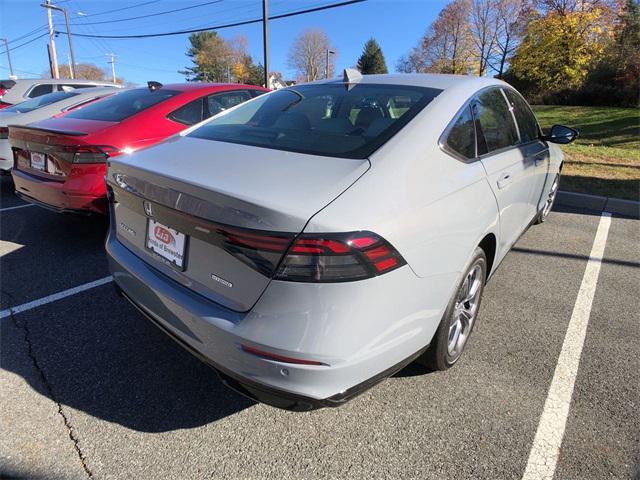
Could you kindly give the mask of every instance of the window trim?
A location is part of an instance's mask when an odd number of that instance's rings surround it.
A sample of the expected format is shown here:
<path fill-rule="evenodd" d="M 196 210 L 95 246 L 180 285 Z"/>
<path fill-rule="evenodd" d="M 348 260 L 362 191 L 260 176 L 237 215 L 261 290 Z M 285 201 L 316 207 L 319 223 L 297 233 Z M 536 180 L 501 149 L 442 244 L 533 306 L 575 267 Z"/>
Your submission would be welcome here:
<path fill-rule="evenodd" d="M 31 92 L 36 88 L 42 85 L 47 85 L 51 86 L 51 92 L 47 92 L 49 93 L 53 93 L 58 91 L 59 90 L 53 88 L 57 85 L 49 82 L 40 82 L 38 83 L 32 84 L 30 88 L 23 94 L 23 98 L 29 98 L 27 99 L 35 98 L 39 98 L 37 97 L 30 97 Z"/>
<path fill-rule="evenodd" d="M 190 127 L 196 125 L 204 120 L 204 118 L 201 118 L 198 122 L 191 124 L 185 122 L 178 119 L 174 117 L 175 113 L 191 103 L 198 101 L 200 102 L 201 106 L 200 105 L 201 117 L 205 117 L 204 116 L 204 100 L 206 95 L 197 98 L 186 103 L 168 113 L 165 117 L 167 120 L 184 125 Z"/>
<path fill-rule="evenodd" d="M 469 98 L 464 104 L 456 113 L 439 138 L 438 143 L 441 150 L 464 163 L 472 163 L 478 160 L 477 132 L 474 117 L 471 108 L 472 98 Z M 474 127 L 474 146 L 475 154 L 473 158 L 468 158 L 453 149 L 448 143 L 448 137 L 458 120 L 465 110 L 469 110 L 469 112 L 472 116 Z"/>
<path fill-rule="evenodd" d="M 242 103 L 256 98 L 260 95 L 254 95 L 253 92 L 262 90 L 252 89 L 246 88 L 236 88 L 234 89 L 208 93 L 190 101 L 168 113 L 165 117 L 169 120 L 190 127 L 209 119 L 213 115 L 204 118 L 205 113 L 209 113 L 208 109 L 208 105 L 206 105 L 206 97 L 213 96 L 220 94 L 242 91 L 247 91 L 251 97 L 251 98 Z M 172 117 L 176 111 L 199 99 L 202 103 L 201 109 L 202 117 L 200 121 L 193 124 L 189 124 Z"/>
<path fill-rule="evenodd" d="M 503 153 L 510 150 L 519 148 L 526 144 L 521 143 L 520 138 L 519 128 L 510 104 L 503 90 L 509 88 L 519 94 L 515 89 L 501 85 L 489 85 L 475 92 L 464 103 L 454 115 L 443 131 L 438 140 L 438 146 L 443 152 L 464 163 L 469 164 L 482 160 L 491 156 Z M 518 143 L 485 153 L 478 156 L 478 124 L 472 109 L 471 111 L 474 121 L 475 157 L 469 159 L 456 152 L 447 143 L 447 139 L 448 135 L 465 108 L 471 108 L 473 102 L 477 101 L 478 96 L 492 89 L 497 89 L 501 91 L 501 94 L 510 111 L 512 119 L 514 123 L 518 137 Z M 528 144 L 533 142 L 526 142 Z"/>
<path fill-rule="evenodd" d="M 209 110 L 209 105 L 207 99 L 210 97 L 214 97 L 219 96 L 230 93 L 243 92 L 243 91 L 249 93 L 250 98 L 240 103 L 244 103 L 258 97 L 252 94 L 252 89 L 244 88 L 235 88 L 235 89 L 216 92 L 211 93 L 203 97 L 203 116 L 205 112 L 209 114 L 208 119 L 221 112 L 215 114 L 211 114 Z"/>
<path fill-rule="evenodd" d="M 542 130 L 538 120 L 536 116 L 531 107 L 524 97 L 514 88 L 510 86 L 506 86 L 502 88 L 505 92 L 505 98 L 507 98 L 507 102 L 509 103 L 508 97 L 506 97 L 506 91 L 508 90 L 512 92 L 523 100 L 529 111 L 533 117 L 536 123 L 538 138 L 527 142 L 522 142 L 521 138 L 520 136 L 520 141 L 519 146 L 528 145 L 541 140 Z M 519 125 L 516 119 L 516 125 L 518 125 L 518 132 L 519 130 Z M 515 119 L 515 113 L 514 116 Z"/>

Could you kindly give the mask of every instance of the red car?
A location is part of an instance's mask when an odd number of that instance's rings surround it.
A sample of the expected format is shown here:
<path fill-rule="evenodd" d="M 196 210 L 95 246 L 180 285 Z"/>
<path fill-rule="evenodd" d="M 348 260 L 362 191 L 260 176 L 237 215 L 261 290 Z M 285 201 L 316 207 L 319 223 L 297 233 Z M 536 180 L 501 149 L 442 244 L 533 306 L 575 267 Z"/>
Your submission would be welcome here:
<path fill-rule="evenodd" d="M 148 87 L 126 90 L 76 110 L 24 126 L 9 127 L 9 138 L 14 153 L 14 166 L 12 173 L 17 195 L 27 201 L 59 212 L 96 213 L 108 214 L 104 179 L 107 160 L 112 157 L 153 145 L 174 134 L 213 115 L 268 91 L 261 87 L 237 84 L 212 84 L 194 83 L 165 85 L 150 81 Z"/>

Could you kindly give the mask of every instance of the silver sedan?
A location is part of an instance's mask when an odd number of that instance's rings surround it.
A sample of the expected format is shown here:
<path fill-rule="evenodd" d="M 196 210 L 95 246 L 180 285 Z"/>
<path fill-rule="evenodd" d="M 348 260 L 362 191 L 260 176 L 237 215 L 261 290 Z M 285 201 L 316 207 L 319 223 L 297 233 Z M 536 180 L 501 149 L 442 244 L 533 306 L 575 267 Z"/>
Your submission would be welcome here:
<path fill-rule="evenodd" d="M 13 156 L 8 138 L 8 125 L 24 125 L 49 118 L 53 116 L 82 106 L 111 94 L 123 91 L 114 87 L 109 87 L 73 89 L 69 87 L 62 91 L 55 92 L 29 99 L 6 108 L 0 110 L 0 170 L 7 171 L 11 170 L 13 166 Z"/>
<path fill-rule="evenodd" d="M 191 128 L 157 146 L 112 160 L 107 173 L 112 222 L 106 245 L 116 288 L 160 328 L 217 370 L 224 382 L 242 393 L 270 405 L 295 410 L 339 405 L 415 360 L 435 369 L 445 370 L 459 361 L 475 324 L 485 283 L 518 238 L 531 224 L 545 221 L 557 191 L 563 156 L 556 143 L 569 143 L 578 133 L 560 125 L 544 136 L 526 101 L 510 86 L 496 79 L 442 75 L 362 75 L 345 70 L 345 78 L 289 87 L 259 97 Z"/>

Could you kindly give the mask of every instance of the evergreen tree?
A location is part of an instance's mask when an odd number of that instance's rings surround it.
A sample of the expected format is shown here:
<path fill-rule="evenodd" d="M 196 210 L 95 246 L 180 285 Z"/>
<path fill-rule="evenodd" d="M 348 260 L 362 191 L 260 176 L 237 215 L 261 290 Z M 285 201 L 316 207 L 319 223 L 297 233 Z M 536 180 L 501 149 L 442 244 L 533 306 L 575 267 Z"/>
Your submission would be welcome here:
<path fill-rule="evenodd" d="M 221 37 L 214 31 L 205 31 L 201 32 L 193 33 L 188 37 L 191 45 L 186 54 L 191 59 L 195 66 L 185 68 L 185 70 L 178 72 L 185 75 L 188 81 L 222 82 L 227 81 L 231 67 L 232 69 L 231 61 L 232 53 L 230 48 L 222 37 Z"/>
<path fill-rule="evenodd" d="M 386 74 L 388 71 L 383 53 L 379 45 L 375 39 L 372 38 L 366 42 L 362 55 L 358 58 L 357 67 L 362 74 Z"/>

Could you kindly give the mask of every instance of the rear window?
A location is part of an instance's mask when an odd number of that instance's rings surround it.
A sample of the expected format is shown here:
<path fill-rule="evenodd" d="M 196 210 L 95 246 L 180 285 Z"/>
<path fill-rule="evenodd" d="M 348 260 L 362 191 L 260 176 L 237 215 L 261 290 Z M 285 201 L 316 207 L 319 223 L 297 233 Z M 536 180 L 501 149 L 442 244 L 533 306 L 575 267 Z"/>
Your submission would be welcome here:
<path fill-rule="evenodd" d="M 16 104 L 10 107 L 3 109 L 3 112 L 7 112 L 24 113 L 32 111 L 62 100 L 78 95 L 78 92 L 54 92 Z"/>
<path fill-rule="evenodd" d="M 139 88 L 118 93 L 99 102 L 84 107 L 66 115 L 67 118 L 118 122 L 130 117 L 140 112 L 172 97 L 181 93 L 180 91 L 161 89 L 163 88 L 152 91 L 147 88 Z"/>
<path fill-rule="evenodd" d="M 352 158 L 366 158 L 388 140 L 439 94 L 441 90 L 431 88 L 395 85 L 354 84 L 331 83 L 316 85 L 303 85 L 280 90 L 258 98 L 220 115 L 187 135 L 191 137 L 325 156 Z"/>

